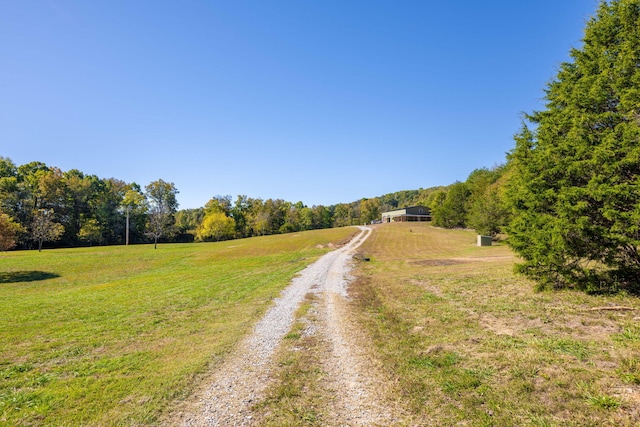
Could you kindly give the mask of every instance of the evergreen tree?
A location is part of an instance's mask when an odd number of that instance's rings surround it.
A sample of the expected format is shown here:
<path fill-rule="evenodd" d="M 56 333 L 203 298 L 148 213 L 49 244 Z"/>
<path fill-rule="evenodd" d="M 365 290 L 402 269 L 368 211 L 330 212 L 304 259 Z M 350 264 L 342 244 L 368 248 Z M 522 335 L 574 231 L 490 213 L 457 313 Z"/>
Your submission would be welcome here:
<path fill-rule="evenodd" d="M 640 0 L 615 0 L 601 3 L 597 13 L 587 24 L 582 47 L 571 51 L 572 62 L 562 64 L 556 79 L 548 85 L 546 92 L 546 109 L 526 116 L 532 127 L 525 126 L 516 137 L 516 146 L 509 157 L 514 169 L 508 194 L 514 217 L 509 229 L 509 242 L 525 261 L 517 269 L 538 281 L 544 287 L 575 287 L 591 291 L 610 291 L 620 289 L 639 291 L 640 268 L 640 114 Z"/>

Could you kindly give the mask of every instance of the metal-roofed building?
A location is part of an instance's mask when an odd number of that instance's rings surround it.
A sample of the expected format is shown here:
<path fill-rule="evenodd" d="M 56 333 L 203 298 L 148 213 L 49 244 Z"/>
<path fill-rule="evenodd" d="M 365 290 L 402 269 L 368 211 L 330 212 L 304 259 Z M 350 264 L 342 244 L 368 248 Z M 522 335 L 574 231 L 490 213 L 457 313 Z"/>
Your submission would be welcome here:
<path fill-rule="evenodd" d="M 413 206 L 405 208 L 396 210 L 382 213 L 382 223 L 395 222 L 418 221 L 430 221 L 431 219 L 430 208 L 423 206 Z"/>

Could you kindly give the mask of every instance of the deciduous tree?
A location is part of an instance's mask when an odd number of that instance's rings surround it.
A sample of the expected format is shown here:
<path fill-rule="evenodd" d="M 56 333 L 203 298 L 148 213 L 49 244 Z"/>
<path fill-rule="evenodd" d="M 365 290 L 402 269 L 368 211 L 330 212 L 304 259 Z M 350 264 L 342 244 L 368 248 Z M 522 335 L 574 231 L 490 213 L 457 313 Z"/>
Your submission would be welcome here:
<path fill-rule="evenodd" d="M 39 209 L 34 215 L 34 219 L 31 226 L 31 238 L 38 243 L 38 251 L 41 251 L 43 242 L 48 241 L 55 241 L 59 239 L 64 232 L 64 227 L 60 224 L 54 221 L 54 213 L 52 209 Z"/>
<path fill-rule="evenodd" d="M 434 219 L 434 225 L 446 228 L 461 228 L 466 226 L 467 211 L 468 199 L 471 193 L 466 183 L 460 182 L 456 182 L 450 186 L 441 204 L 432 207 L 432 212 Z"/>
<path fill-rule="evenodd" d="M 102 231 L 100 225 L 96 219 L 87 219 L 81 227 L 78 233 L 78 237 L 81 241 L 88 242 L 91 247 L 94 242 L 99 243 L 102 241 Z"/>
<path fill-rule="evenodd" d="M 0 251 L 5 251 L 10 249 L 16 246 L 17 242 L 18 234 L 23 230 L 21 226 L 12 219 L 9 215 L 0 213 Z"/>
<path fill-rule="evenodd" d="M 226 240 L 233 238 L 235 231 L 235 223 L 233 218 L 228 217 L 225 213 L 218 210 L 213 210 L 206 214 L 196 234 L 196 238 L 201 241 L 207 241 L 211 240 L 215 241 Z"/>
<path fill-rule="evenodd" d="M 374 220 L 380 219 L 380 201 L 376 198 L 371 199 L 362 199 L 360 202 L 360 219 L 363 224 L 367 224 Z"/>
<path fill-rule="evenodd" d="M 174 219 L 174 215 L 177 209 L 178 205 L 176 196 L 178 191 L 173 183 L 169 183 L 160 179 L 149 184 L 145 188 L 149 206 L 149 215 L 147 227 L 147 235 L 151 237 L 154 241 L 154 248 L 157 248 L 157 243 L 159 238 L 166 235 L 170 235 L 173 233 Z"/>

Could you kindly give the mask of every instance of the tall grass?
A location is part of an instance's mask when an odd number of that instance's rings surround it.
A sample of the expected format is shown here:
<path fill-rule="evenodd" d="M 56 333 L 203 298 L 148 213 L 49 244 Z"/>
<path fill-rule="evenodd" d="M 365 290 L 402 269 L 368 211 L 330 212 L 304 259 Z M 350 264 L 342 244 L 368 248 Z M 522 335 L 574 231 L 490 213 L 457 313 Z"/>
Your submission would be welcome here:
<path fill-rule="evenodd" d="M 251 327 L 296 273 L 329 249 L 328 244 L 342 241 L 355 232 L 351 227 L 214 243 L 161 245 L 155 250 L 150 246 L 121 246 L 0 253 L 0 425 L 15 426 L 51 425 L 74 426 L 152 425 L 171 401 L 188 394 L 198 376 L 214 366 Z"/>
<path fill-rule="evenodd" d="M 638 320 L 640 304 L 637 298 L 624 295 L 610 296 L 592 296 L 573 291 L 536 293 L 534 284 L 512 274 L 515 258 L 506 246 L 476 247 L 474 233 L 461 230 L 442 230 L 426 224 L 387 224 L 378 227 L 361 249 L 372 261 L 361 265 L 358 279 L 351 288 L 361 323 L 373 338 L 378 356 L 396 381 L 385 385 L 389 394 L 396 395 L 412 415 L 411 425 L 580 426 L 602 425 L 631 426 L 640 425 L 640 346 Z M 602 310 L 598 307 L 626 306 L 636 310 Z"/>

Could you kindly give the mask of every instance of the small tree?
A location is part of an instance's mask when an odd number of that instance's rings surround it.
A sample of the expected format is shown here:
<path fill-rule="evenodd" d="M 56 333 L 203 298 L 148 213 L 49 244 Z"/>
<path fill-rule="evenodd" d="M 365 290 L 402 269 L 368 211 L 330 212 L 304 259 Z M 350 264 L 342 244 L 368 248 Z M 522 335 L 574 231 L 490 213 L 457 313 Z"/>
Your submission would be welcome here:
<path fill-rule="evenodd" d="M 38 243 L 38 251 L 41 251 L 43 242 L 48 241 L 54 241 L 59 240 L 64 232 L 64 228 L 61 224 L 54 222 L 54 214 L 52 209 L 40 209 L 34 214 L 34 218 L 31 227 L 31 238 Z"/>
<path fill-rule="evenodd" d="M 23 229 L 21 225 L 13 221 L 9 215 L 5 214 L 0 214 L 0 251 L 5 251 L 10 249 L 16 246 L 17 242 L 18 235 Z M 0 156 L 0 160 L 2 159 Z"/>
<path fill-rule="evenodd" d="M 175 221 L 174 216 L 178 206 L 176 195 L 178 191 L 173 183 L 168 183 L 160 179 L 149 184 L 145 188 L 149 206 L 149 215 L 146 234 L 154 240 L 154 248 L 157 249 L 157 243 L 159 238 L 163 236 L 172 234 Z"/>

